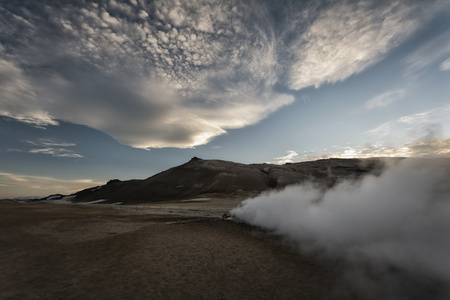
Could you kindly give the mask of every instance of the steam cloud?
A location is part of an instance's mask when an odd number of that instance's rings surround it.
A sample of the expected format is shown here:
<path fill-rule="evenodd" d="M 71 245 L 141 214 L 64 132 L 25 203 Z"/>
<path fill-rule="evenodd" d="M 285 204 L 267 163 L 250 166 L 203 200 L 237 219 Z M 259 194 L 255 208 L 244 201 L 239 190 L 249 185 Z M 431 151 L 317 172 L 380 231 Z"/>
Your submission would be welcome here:
<path fill-rule="evenodd" d="M 329 254 L 345 258 L 351 261 L 362 260 L 385 263 L 408 273 L 439 280 L 447 295 L 450 279 L 450 161 L 443 159 L 406 159 L 396 164 L 390 165 L 380 176 L 368 175 L 359 181 L 346 180 L 327 190 L 312 184 L 306 184 L 288 187 L 284 191 L 268 193 L 255 198 L 246 200 L 238 207 L 231 211 L 233 217 L 254 225 L 263 227 L 288 238 L 296 243 L 324 251 Z"/>

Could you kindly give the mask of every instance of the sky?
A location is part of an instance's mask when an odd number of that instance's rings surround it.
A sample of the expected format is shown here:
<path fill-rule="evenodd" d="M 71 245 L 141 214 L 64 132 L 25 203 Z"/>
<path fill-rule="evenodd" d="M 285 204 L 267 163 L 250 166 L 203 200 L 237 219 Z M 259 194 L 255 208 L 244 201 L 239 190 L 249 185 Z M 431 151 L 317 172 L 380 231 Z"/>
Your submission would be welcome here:
<path fill-rule="evenodd" d="M 57 193 L 67 194 L 104 183 L 110 179 L 142 179 L 183 163 L 194 157 L 228 160 L 243 163 L 285 163 L 332 157 L 367 157 L 390 156 L 419 157 L 450 156 L 450 0 L 413 1 L 150 1 L 139 0 L 71 1 L 0 1 L 0 197 L 41 196 Z"/>

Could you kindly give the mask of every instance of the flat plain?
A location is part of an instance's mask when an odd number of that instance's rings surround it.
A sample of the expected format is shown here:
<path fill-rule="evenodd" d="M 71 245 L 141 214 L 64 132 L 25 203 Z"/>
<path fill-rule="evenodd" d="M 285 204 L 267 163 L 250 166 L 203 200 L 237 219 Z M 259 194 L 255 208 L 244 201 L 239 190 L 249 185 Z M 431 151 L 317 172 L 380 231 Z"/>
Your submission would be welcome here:
<path fill-rule="evenodd" d="M 328 299 L 332 296 L 338 298 L 343 291 L 339 282 L 340 273 L 338 269 L 313 255 L 300 255 L 288 246 L 279 238 L 260 229 L 220 218 L 221 213 L 236 205 L 236 200 L 229 202 L 225 200 L 195 199 L 192 201 L 176 202 L 143 206 L 124 206 L 119 209 L 105 206 L 34 203 L 23 204 L 8 202 L 0 202 L 0 299 Z"/>

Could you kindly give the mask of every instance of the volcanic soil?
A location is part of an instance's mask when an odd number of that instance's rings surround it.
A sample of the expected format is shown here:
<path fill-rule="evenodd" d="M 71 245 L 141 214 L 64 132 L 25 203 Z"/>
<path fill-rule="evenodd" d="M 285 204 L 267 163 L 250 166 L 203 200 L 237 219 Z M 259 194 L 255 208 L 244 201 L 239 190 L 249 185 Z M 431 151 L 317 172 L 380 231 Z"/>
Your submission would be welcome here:
<path fill-rule="evenodd" d="M 124 207 L 120 209 L 102 206 L 74 205 L 61 205 L 46 203 L 0 203 L 0 299 L 328 299 L 333 296 L 340 298 L 338 289 L 340 272 L 313 255 L 301 255 L 287 246 L 278 238 L 259 229 L 215 216 L 230 208 L 222 201 L 216 201 L 213 208 L 207 206 L 208 199 L 193 200 L 156 206 Z M 195 209 L 186 214 L 189 205 Z M 213 216 L 208 216 L 204 211 L 211 211 Z M 228 206 L 235 205 L 232 201 Z"/>

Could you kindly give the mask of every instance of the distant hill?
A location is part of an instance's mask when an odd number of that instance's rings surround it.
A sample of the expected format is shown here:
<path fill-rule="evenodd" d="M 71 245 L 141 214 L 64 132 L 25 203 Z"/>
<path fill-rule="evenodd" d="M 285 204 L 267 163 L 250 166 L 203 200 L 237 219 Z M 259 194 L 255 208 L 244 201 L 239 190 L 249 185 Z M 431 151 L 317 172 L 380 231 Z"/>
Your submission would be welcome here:
<path fill-rule="evenodd" d="M 220 160 L 205 160 L 195 157 L 188 162 L 145 179 L 126 180 L 112 179 L 105 185 L 88 188 L 70 195 L 54 194 L 43 198 L 31 197 L 23 197 L 11 200 L 28 202 L 41 201 L 56 201 L 60 200 L 78 203 L 93 202 L 106 204 L 110 203 L 133 204 L 202 198 L 242 199 L 256 196 L 265 191 L 283 188 L 288 185 L 302 183 L 308 181 L 330 187 L 340 180 L 350 178 L 357 179 L 368 173 L 380 174 L 382 170 L 388 161 L 398 160 L 403 158 L 338 159 L 335 158 L 296 163 L 288 163 L 283 165 L 267 164 L 244 164 Z"/>
<path fill-rule="evenodd" d="M 265 164 L 243 164 L 219 160 L 205 160 L 194 157 L 187 163 L 167 170 L 143 180 L 131 180 L 125 181 L 111 180 L 105 185 L 86 189 L 75 193 L 70 201 L 77 202 L 88 202 L 100 200 L 107 200 L 101 203 L 116 203 L 131 204 L 188 199 L 203 197 L 244 198 L 254 196 L 271 189 L 279 189 L 289 185 L 309 181 L 314 181 L 330 186 L 334 184 L 339 180 L 345 178 L 357 178 L 364 174 L 380 172 L 384 165 L 384 159 L 330 159 L 281 165 Z"/>

